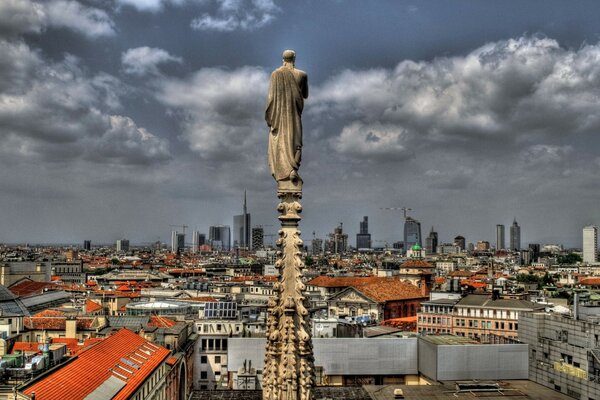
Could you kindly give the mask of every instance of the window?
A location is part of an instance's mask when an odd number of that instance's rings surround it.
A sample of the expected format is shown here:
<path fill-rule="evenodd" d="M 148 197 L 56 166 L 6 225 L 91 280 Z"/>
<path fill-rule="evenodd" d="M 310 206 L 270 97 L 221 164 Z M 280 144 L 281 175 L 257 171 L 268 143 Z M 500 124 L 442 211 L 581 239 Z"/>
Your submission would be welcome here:
<path fill-rule="evenodd" d="M 208 362 L 207 357 L 208 356 L 202 355 L 200 359 L 201 364 L 206 364 Z"/>
<path fill-rule="evenodd" d="M 215 362 L 216 364 L 220 364 L 221 362 L 221 356 L 215 356 Z"/>
<path fill-rule="evenodd" d="M 207 371 L 201 371 L 200 374 L 200 379 L 206 380 L 207 378 Z"/>

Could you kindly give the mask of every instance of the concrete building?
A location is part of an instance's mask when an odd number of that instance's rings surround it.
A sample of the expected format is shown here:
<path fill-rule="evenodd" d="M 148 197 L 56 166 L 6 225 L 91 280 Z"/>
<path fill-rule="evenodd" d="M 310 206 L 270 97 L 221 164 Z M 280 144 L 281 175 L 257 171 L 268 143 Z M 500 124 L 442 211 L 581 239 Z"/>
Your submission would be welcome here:
<path fill-rule="evenodd" d="M 598 250 L 598 228 L 595 226 L 587 226 L 583 228 L 583 262 L 592 264 L 597 262 Z"/>
<path fill-rule="evenodd" d="M 584 400 L 600 399 L 600 326 L 597 319 L 581 320 L 559 315 L 535 312 L 522 313 L 519 322 L 519 340 L 529 345 L 529 379 L 542 385 L 567 395 L 572 398 Z"/>
<path fill-rule="evenodd" d="M 254 226 L 251 231 L 252 235 L 252 249 L 256 251 L 256 250 L 260 250 L 265 248 L 264 243 L 264 230 L 263 226 Z"/>
<path fill-rule="evenodd" d="M 119 252 L 128 252 L 130 247 L 129 240 L 124 239 L 120 239 L 116 241 L 116 251 Z"/>
<path fill-rule="evenodd" d="M 206 235 L 197 231 L 193 231 L 192 234 L 192 253 L 196 253 L 199 251 L 200 247 L 206 244 Z"/>
<path fill-rule="evenodd" d="M 454 238 L 454 245 L 460 248 L 461 251 L 464 251 L 466 248 L 466 238 L 460 235 Z"/>
<path fill-rule="evenodd" d="M 362 221 L 359 226 L 359 232 L 356 236 L 356 249 L 370 249 L 372 244 L 371 241 L 371 236 L 368 231 L 368 216 L 364 216 Z"/>
<path fill-rule="evenodd" d="M 329 234 L 329 239 L 326 245 L 327 247 L 326 251 L 332 254 L 340 254 L 346 252 L 348 248 L 348 235 L 343 232 L 343 225 L 341 222 L 340 225 L 334 229 L 333 233 Z"/>
<path fill-rule="evenodd" d="M 416 220 L 411 217 L 406 217 L 404 225 L 404 239 L 403 243 L 405 252 L 411 247 L 416 244 L 422 245 L 421 225 L 420 222 Z"/>
<path fill-rule="evenodd" d="M 425 241 L 425 249 L 427 253 L 428 254 L 432 254 L 437 252 L 438 242 L 438 233 L 434 230 L 433 225 L 428 236 Z"/>
<path fill-rule="evenodd" d="M 499 225 L 496 225 L 496 250 L 500 250 L 505 249 L 505 226 L 501 224 L 497 224 Z"/>
<path fill-rule="evenodd" d="M 209 226 L 209 242 L 213 249 L 214 250 L 228 251 L 231 250 L 231 237 L 230 226 L 224 225 L 219 225 L 215 226 Z"/>
<path fill-rule="evenodd" d="M 515 218 L 510 228 L 510 248 L 509 250 L 513 251 L 517 251 L 521 249 L 521 238 L 520 227 L 517 222 Z"/>

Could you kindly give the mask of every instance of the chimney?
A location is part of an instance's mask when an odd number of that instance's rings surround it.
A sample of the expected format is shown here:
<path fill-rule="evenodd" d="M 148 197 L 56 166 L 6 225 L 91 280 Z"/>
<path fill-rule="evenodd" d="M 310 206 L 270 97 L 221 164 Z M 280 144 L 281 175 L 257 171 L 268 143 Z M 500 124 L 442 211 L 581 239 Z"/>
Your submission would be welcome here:
<path fill-rule="evenodd" d="M 65 337 L 68 338 L 77 338 L 77 322 L 76 318 L 67 318 L 66 320 L 65 333 Z"/>
<path fill-rule="evenodd" d="M 423 297 L 429 297 L 429 287 L 427 283 L 426 278 L 423 276 L 421 276 L 420 285 L 421 293 Z"/>

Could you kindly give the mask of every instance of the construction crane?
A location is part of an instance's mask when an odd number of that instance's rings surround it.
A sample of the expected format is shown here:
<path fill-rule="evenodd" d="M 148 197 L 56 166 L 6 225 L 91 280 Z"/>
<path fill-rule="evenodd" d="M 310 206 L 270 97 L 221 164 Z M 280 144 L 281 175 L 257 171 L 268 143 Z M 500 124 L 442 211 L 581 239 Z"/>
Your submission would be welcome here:
<path fill-rule="evenodd" d="M 412 209 L 411 208 L 403 207 L 383 207 L 379 209 L 381 210 L 385 210 L 396 211 L 400 210 L 403 211 L 403 215 L 405 220 L 407 219 L 407 211 L 412 211 Z"/>

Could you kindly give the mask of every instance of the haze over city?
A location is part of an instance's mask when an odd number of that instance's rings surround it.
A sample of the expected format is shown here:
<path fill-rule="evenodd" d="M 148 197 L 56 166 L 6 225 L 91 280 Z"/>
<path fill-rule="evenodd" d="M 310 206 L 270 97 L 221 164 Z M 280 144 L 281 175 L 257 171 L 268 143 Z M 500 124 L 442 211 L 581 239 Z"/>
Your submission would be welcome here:
<path fill-rule="evenodd" d="M 0 193 L 0 242 L 79 243 L 84 239 L 107 243 L 125 237 L 136 243 L 169 240 L 170 224 L 184 224 L 206 233 L 209 225 L 232 224 L 232 216 L 241 212 L 244 189 L 248 191 L 248 208 L 254 224 L 277 226 L 275 188 L 266 163 L 267 128 L 263 117 L 269 73 L 281 63 L 281 50 L 296 49 L 298 66 L 309 73 L 310 94 L 305 104 L 303 165 L 304 193 L 303 238 L 324 237 L 341 221 L 352 239 L 363 216 L 368 216 L 373 239 L 391 243 L 402 239 L 402 214 L 380 209 L 405 206 L 413 209 L 409 214 L 422 222 L 424 236 L 433 225 L 444 243 L 461 234 L 470 242 L 495 239 L 495 224 L 510 225 L 515 217 L 521 226 L 522 243 L 557 243 L 581 248 L 581 227 L 599 223 L 597 171 L 600 166 L 598 130 L 600 126 L 600 49 L 598 25 L 600 4 L 593 1 L 457 1 L 321 2 L 149 0 L 30 1 L 0 1 Z"/>

